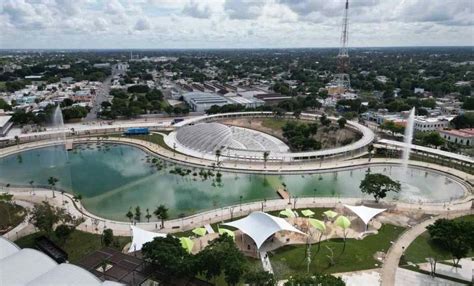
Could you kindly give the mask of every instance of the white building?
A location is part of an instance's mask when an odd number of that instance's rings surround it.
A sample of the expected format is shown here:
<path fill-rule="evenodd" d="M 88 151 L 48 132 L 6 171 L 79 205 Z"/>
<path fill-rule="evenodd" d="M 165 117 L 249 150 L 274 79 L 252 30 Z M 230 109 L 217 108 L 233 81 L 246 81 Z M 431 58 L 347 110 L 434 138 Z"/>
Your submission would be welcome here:
<path fill-rule="evenodd" d="M 6 136 L 8 132 L 11 128 L 13 124 L 11 121 L 12 116 L 0 116 L 0 137 L 2 137 Z"/>
<path fill-rule="evenodd" d="M 441 136 L 441 137 L 450 142 L 468 146 L 472 146 L 474 143 L 474 128 L 468 128 L 470 129 L 449 130 L 440 130 L 439 132 Z"/>
<path fill-rule="evenodd" d="M 418 116 L 415 118 L 414 129 L 416 131 L 423 132 L 434 131 L 446 128 L 448 127 L 450 122 L 453 118 L 454 117 L 446 117 L 442 116 L 438 117 L 432 117 Z"/>
<path fill-rule="evenodd" d="M 222 106 L 232 103 L 225 98 L 216 94 L 205 92 L 188 92 L 183 95 L 184 100 L 190 105 L 193 111 L 200 112 L 204 112 L 211 108 L 213 105 Z"/>

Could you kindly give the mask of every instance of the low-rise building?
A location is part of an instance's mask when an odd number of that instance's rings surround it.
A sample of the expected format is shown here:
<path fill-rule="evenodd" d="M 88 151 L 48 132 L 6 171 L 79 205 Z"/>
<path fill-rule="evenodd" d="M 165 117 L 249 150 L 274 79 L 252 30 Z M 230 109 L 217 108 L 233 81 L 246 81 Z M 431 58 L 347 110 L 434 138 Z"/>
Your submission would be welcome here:
<path fill-rule="evenodd" d="M 447 117 L 441 116 L 437 117 L 433 117 L 417 116 L 414 121 L 414 130 L 419 132 L 423 132 L 434 131 L 446 128 L 450 125 L 449 124 L 453 117 Z"/>
<path fill-rule="evenodd" d="M 13 124 L 11 121 L 12 116 L 2 115 L 0 115 L 0 137 L 2 137 L 6 136 L 8 132 L 11 128 Z"/>
<path fill-rule="evenodd" d="M 188 104 L 192 109 L 193 111 L 200 112 L 204 112 L 211 108 L 213 105 L 222 106 L 232 103 L 225 98 L 219 95 L 214 93 L 202 92 L 189 92 L 184 94 L 183 93 L 183 98 Z"/>
<path fill-rule="evenodd" d="M 474 143 L 474 128 L 467 128 L 469 129 L 449 130 L 440 130 L 439 132 L 441 137 L 450 142 L 451 142 L 467 146 L 472 146 Z"/>

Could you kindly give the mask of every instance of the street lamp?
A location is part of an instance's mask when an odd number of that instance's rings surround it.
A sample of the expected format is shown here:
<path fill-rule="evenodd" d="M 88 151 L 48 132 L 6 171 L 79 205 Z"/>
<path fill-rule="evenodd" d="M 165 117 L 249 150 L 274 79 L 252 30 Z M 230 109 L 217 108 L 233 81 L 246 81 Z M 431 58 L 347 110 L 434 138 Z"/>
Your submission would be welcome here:
<path fill-rule="evenodd" d="M 242 201 L 243 197 L 244 196 L 240 195 L 240 211 L 242 211 Z"/>

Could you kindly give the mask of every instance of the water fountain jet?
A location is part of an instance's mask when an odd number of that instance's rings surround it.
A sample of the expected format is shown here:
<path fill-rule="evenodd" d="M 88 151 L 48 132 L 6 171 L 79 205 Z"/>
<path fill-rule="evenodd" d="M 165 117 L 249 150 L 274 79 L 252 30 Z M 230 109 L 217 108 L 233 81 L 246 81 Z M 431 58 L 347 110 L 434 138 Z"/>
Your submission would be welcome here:
<path fill-rule="evenodd" d="M 412 146 L 412 143 L 414 130 L 415 108 L 413 107 L 410 112 L 408 118 L 406 122 L 404 138 L 404 142 L 405 144 L 403 152 L 402 160 L 402 164 L 404 171 L 405 174 L 408 168 L 408 163 Z"/>

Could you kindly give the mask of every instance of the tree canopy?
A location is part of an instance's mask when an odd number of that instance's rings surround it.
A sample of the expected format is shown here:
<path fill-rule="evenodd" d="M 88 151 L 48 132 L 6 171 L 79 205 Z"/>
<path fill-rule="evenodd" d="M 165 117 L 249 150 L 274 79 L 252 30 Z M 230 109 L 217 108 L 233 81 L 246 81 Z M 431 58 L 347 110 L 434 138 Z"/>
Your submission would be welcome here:
<path fill-rule="evenodd" d="M 381 199 L 385 198 L 388 192 L 398 192 L 401 190 L 401 186 L 398 181 L 394 181 L 387 176 L 382 174 L 374 173 L 367 173 L 365 177 L 361 182 L 359 187 L 363 193 L 369 194 L 374 196 L 374 198 L 377 202 Z"/>
<path fill-rule="evenodd" d="M 65 223 L 70 223 L 74 221 L 70 214 L 67 213 L 66 210 L 61 208 L 52 206 L 49 202 L 44 201 L 40 204 L 36 204 L 31 212 L 31 216 L 30 221 L 34 226 L 50 235 L 53 231 L 54 225 L 60 222 L 64 224 Z"/>

